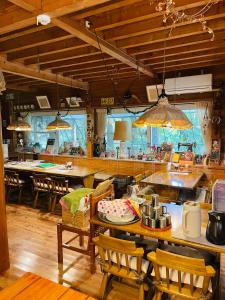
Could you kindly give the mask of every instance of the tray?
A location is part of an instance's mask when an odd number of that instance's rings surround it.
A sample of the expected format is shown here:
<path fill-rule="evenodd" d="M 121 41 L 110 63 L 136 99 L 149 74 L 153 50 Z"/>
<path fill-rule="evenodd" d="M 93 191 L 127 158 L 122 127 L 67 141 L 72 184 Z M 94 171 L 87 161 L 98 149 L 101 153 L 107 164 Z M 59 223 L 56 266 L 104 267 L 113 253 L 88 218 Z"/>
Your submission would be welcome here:
<path fill-rule="evenodd" d="M 161 232 L 171 229 L 172 225 L 169 225 L 163 228 L 154 228 L 147 226 L 142 223 L 141 222 L 141 226 L 145 228 L 146 229 L 147 229 L 151 231 Z"/>
<path fill-rule="evenodd" d="M 125 225 L 127 225 L 135 223 L 139 221 L 140 219 L 139 217 L 135 217 L 132 221 L 128 222 L 112 222 L 110 221 L 105 217 L 98 214 L 98 218 L 102 221 L 109 224 L 118 225 L 122 225 L 120 226 Z"/>

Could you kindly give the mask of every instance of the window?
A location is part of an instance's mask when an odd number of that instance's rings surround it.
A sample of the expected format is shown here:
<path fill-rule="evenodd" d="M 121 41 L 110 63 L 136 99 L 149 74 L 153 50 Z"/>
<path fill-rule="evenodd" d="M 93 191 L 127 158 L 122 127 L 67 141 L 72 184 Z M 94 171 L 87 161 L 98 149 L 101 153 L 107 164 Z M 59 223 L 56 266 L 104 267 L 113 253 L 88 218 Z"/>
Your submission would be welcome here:
<path fill-rule="evenodd" d="M 46 128 L 49 122 L 53 121 L 55 118 L 55 114 L 53 115 L 39 114 L 41 115 L 32 114 L 29 116 L 30 120 L 29 121 L 32 127 L 32 131 L 26 134 L 30 145 L 34 145 L 35 143 L 39 143 L 42 151 L 45 150 L 47 141 L 50 138 L 54 138 L 56 141 L 56 147 L 57 151 L 61 146 L 64 146 L 64 142 L 73 142 L 75 146 L 81 146 L 85 151 L 86 147 L 86 114 L 79 114 L 75 115 L 75 114 L 68 115 L 62 119 L 71 124 L 72 130 L 52 131 L 46 131 Z"/>
<path fill-rule="evenodd" d="M 151 128 L 147 127 L 137 128 L 132 128 L 132 124 L 135 119 L 139 116 L 127 113 L 116 113 L 107 116 L 106 143 L 106 150 L 109 151 L 116 150 L 116 147 L 119 146 L 119 141 L 114 141 L 113 137 L 115 125 L 115 121 L 119 121 L 121 120 L 128 121 L 132 129 L 132 141 L 127 141 L 126 144 L 127 147 L 131 147 L 132 152 L 138 153 L 140 149 L 145 152 L 147 150 L 148 144 L 159 146 L 164 142 L 172 142 L 174 151 L 178 151 L 178 143 L 196 143 L 196 147 L 192 148 L 195 153 L 204 153 L 204 142 L 202 134 L 199 116 L 197 110 L 194 108 L 183 109 L 183 110 L 193 124 L 193 128 L 188 130 L 177 130 L 166 128 Z M 181 149 L 182 151 L 187 149 Z"/>

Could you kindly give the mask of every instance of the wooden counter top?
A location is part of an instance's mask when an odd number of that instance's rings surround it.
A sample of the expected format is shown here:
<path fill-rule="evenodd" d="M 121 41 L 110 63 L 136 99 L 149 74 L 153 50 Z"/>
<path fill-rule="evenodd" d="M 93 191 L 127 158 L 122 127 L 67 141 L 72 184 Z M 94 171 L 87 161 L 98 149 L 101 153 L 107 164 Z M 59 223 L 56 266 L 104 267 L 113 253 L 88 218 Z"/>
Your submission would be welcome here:
<path fill-rule="evenodd" d="M 133 233 L 163 241 L 168 241 L 173 243 L 205 250 L 218 253 L 225 253 L 225 247 L 221 247 L 217 245 L 211 244 L 212 246 L 186 240 L 175 238 L 172 234 L 172 230 L 174 231 L 180 227 L 182 223 L 182 206 L 177 205 L 173 204 L 162 204 L 166 205 L 168 211 L 171 215 L 172 225 L 172 229 L 160 232 L 156 231 L 151 231 L 142 227 L 141 224 L 141 220 L 133 224 L 127 225 L 116 225 L 107 223 L 102 221 L 96 216 L 92 218 L 90 222 L 93 224 L 99 225 L 107 228 L 126 232 Z M 207 226 L 208 218 L 208 209 L 201 209 L 202 217 L 202 226 L 205 227 Z"/>
<path fill-rule="evenodd" d="M 182 189 L 182 188 L 189 189 L 194 189 L 204 174 L 203 172 L 184 173 L 174 172 L 170 172 L 167 171 L 163 172 L 157 172 L 149 176 L 141 181 L 141 182 L 146 184 L 161 185 Z"/>

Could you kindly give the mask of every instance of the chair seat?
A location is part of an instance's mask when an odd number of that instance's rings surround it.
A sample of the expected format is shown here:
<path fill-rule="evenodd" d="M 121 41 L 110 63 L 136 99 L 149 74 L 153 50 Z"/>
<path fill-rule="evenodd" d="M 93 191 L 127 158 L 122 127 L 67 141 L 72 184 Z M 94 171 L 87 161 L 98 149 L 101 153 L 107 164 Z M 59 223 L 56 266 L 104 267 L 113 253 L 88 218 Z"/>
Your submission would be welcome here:
<path fill-rule="evenodd" d="M 201 288 L 203 284 L 204 277 L 202 276 L 198 276 L 194 275 L 193 278 L 193 285 L 198 288 Z M 176 270 L 169 269 L 169 274 L 170 280 L 174 282 L 178 282 L 178 271 Z M 181 272 L 181 282 L 185 284 L 190 284 L 190 275 L 187 273 Z M 160 271 L 160 275 L 162 279 L 166 279 L 166 268 L 165 266 L 161 266 L 159 269 Z M 212 285 L 211 280 L 209 286 L 209 291 L 212 292 Z M 150 276 L 155 276 L 154 268 Z"/>

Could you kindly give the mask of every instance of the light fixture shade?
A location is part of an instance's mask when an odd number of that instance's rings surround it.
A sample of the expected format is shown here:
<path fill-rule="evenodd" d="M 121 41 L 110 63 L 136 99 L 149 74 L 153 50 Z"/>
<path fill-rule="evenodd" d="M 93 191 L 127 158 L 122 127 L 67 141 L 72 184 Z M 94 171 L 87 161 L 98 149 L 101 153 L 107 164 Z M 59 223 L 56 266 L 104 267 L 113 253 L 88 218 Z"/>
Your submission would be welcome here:
<path fill-rule="evenodd" d="M 31 129 L 32 129 L 30 124 L 26 122 L 20 117 L 18 117 L 18 119 L 19 120 L 13 121 L 8 125 L 7 130 L 22 131 L 31 131 Z"/>
<path fill-rule="evenodd" d="M 171 128 L 179 130 L 183 130 L 192 128 L 192 124 L 189 120 L 187 116 L 179 109 L 174 106 L 170 105 L 167 98 L 165 97 L 160 99 L 157 105 L 151 108 L 147 111 L 135 121 L 133 123 L 134 126 L 137 127 L 151 126 L 152 127 L 162 127 Z"/>
<path fill-rule="evenodd" d="M 63 130 L 68 130 L 72 129 L 71 125 L 67 122 L 63 120 L 62 119 L 60 113 L 58 113 L 54 121 L 50 122 L 47 126 L 46 130 L 48 131 Z"/>
<path fill-rule="evenodd" d="M 115 124 L 115 128 L 113 140 L 117 140 L 124 141 L 131 140 L 131 129 L 129 123 L 126 121 L 116 121 Z"/>

